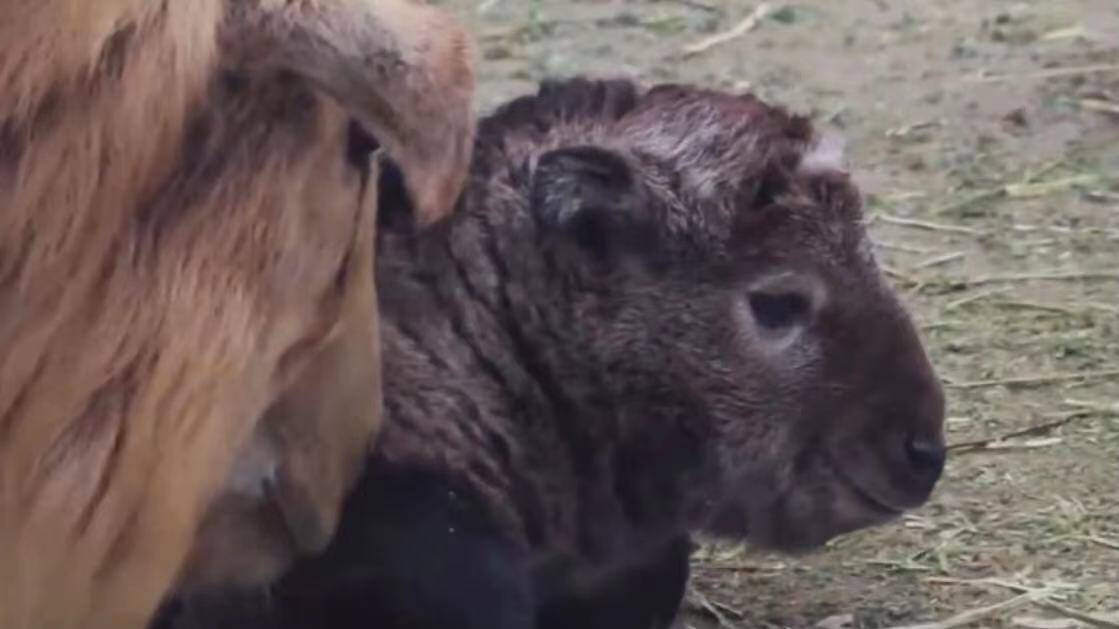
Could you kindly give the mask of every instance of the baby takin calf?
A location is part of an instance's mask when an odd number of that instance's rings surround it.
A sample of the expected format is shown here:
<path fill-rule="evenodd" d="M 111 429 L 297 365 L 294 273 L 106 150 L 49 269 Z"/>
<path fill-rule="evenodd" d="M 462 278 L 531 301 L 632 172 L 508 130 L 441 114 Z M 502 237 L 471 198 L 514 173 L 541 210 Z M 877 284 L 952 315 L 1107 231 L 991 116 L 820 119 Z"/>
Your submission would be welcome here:
<path fill-rule="evenodd" d="M 407 197 L 387 180 L 380 205 L 389 222 L 379 232 L 377 280 L 384 359 L 385 421 L 363 481 L 349 500 L 336 540 L 323 556 L 298 566 L 278 587 L 274 611 L 286 626 L 517 629 L 645 629 L 669 626 L 679 606 L 688 574 L 689 534 L 706 533 L 788 551 L 816 548 L 838 535 L 888 521 L 926 502 L 945 465 L 943 392 L 913 324 L 875 262 L 855 188 L 834 140 L 816 134 L 809 121 L 751 97 L 670 84 L 643 89 L 629 82 L 577 80 L 546 83 L 538 94 L 509 102 L 480 124 L 471 176 L 455 215 L 426 233 L 391 226 L 391 214 L 408 215 Z"/>

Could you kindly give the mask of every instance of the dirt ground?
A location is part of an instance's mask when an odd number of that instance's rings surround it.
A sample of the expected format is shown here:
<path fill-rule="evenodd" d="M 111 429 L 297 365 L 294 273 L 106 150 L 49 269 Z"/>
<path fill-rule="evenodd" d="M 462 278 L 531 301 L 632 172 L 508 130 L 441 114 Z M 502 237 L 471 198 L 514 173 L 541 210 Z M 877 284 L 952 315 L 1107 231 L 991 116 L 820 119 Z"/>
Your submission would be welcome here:
<path fill-rule="evenodd" d="M 915 311 L 950 395 L 949 434 L 953 449 L 947 474 L 930 505 L 898 523 L 842 538 L 820 553 L 799 557 L 770 555 L 742 547 L 708 547 L 697 558 L 685 627 L 942 627 L 959 626 L 1058 629 L 1081 626 L 1119 627 L 1119 3 L 1115 0 L 812 0 L 769 3 L 770 12 L 738 36 L 688 56 L 682 50 L 733 28 L 755 12 L 758 3 L 735 0 L 445 0 L 476 31 L 481 50 L 482 109 L 527 91 L 543 76 L 630 75 L 649 81 L 682 80 L 755 92 L 809 114 L 846 136 L 884 264 Z"/>

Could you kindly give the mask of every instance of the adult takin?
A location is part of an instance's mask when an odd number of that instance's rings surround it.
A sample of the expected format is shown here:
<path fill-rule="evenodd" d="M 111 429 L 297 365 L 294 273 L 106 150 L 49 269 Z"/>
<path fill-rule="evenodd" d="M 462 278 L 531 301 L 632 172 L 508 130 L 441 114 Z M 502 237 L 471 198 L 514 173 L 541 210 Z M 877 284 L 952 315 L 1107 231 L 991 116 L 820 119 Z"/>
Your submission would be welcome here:
<path fill-rule="evenodd" d="M 425 234 L 407 227 L 408 201 L 386 170 L 377 272 L 384 360 L 385 423 L 362 481 L 347 503 L 337 537 L 322 556 L 299 564 L 270 594 L 269 611 L 237 626 L 519 629 L 646 629 L 669 626 L 685 591 L 691 535 L 702 532 L 788 551 L 814 548 L 843 533 L 883 523 L 927 501 L 945 465 L 943 391 L 910 318 L 875 262 L 859 201 L 836 139 L 816 133 L 808 120 L 754 98 L 675 84 L 643 89 L 629 81 L 572 80 L 545 83 L 537 94 L 509 102 L 480 124 L 470 180 L 454 216 Z"/>
<path fill-rule="evenodd" d="M 422 225 L 451 210 L 466 174 L 474 130 L 472 47 L 464 30 L 441 11 L 410 0 L 0 0 L 0 627 L 7 629 L 132 629 L 145 626 L 166 594 L 218 584 L 267 582 L 286 569 L 297 555 L 321 552 L 333 534 L 343 498 L 357 480 L 381 412 L 373 261 L 377 168 L 371 154 L 380 145 L 398 161 Z"/>

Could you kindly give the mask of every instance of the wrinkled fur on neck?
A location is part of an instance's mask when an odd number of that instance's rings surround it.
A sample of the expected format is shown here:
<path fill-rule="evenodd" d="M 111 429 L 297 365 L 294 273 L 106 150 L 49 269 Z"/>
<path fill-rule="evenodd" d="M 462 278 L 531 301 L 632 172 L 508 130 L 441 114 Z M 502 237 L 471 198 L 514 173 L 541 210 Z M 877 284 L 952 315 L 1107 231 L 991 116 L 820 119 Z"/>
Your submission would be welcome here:
<path fill-rule="evenodd" d="M 544 551 L 590 557 L 622 555 L 694 525 L 708 509 L 724 466 L 701 425 L 688 425 L 693 401 L 667 392 L 662 398 L 646 393 L 655 373 L 621 374 L 594 349 L 612 341 L 596 322 L 621 306 L 615 283 L 624 276 L 625 291 L 657 290 L 655 279 L 665 261 L 686 277 L 689 255 L 704 256 L 726 243 L 694 242 L 694 250 L 657 251 L 657 236 L 642 241 L 643 253 L 607 270 L 584 269 L 568 274 L 557 272 L 569 244 L 555 241 L 529 206 L 531 178 L 539 155 L 567 145 L 619 146 L 638 152 L 647 147 L 650 161 L 636 166 L 645 183 L 682 206 L 719 204 L 725 214 L 707 220 L 734 220 L 739 182 L 764 183 L 766 171 L 795 166 L 812 136 L 807 121 L 756 101 L 671 84 L 645 92 L 627 81 L 576 81 L 545 84 L 539 95 L 515 100 L 481 122 L 472 176 L 458 213 L 444 229 L 413 238 L 385 232 L 379 244 L 379 282 L 386 361 L 386 426 L 376 449 L 375 465 L 425 467 L 465 480 L 478 493 L 512 537 Z M 654 220 L 667 235 L 690 232 L 693 210 L 668 208 Z M 382 191 L 385 211 L 408 203 L 389 186 Z M 710 151 L 718 135 L 725 135 L 725 162 Z M 649 334 L 647 344 L 674 343 Z"/>

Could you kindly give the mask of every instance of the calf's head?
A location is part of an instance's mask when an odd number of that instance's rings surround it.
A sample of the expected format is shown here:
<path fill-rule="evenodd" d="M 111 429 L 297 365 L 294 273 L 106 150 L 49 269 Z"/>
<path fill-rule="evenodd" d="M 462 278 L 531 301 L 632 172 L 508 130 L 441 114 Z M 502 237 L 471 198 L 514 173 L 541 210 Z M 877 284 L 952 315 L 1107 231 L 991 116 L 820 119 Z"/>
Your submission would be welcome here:
<path fill-rule="evenodd" d="M 817 134 L 808 121 L 749 97 L 668 85 L 638 93 L 624 82 L 545 88 L 539 100 L 581 135 L 573 142 L 558 131 L 529 156 L 533 211 L 549 246 L 574 282 L 587 288 L 572 307 L 593 322 L 579 327 L 573 345 L 597 364 L 623 410 L 622 438 L 628 448 L 669 467 L 692 460 L 705 469 L 679 491 L 704 497 L 688 508 L 692 525 L 717 535 L 747 536 L 758 544 L 789 550 L 818 546 L 838 534 L 885 521 L 928 500 L 945 462 L 943 392 L 912 322 L 876 264 L 862 216 L 859 193 L 845 171 L 838 140 Z M 524 114 L 522 101 L 495 118 L 506 122 Z M 503 151 L 525 145 L 509 132 Z"/>

